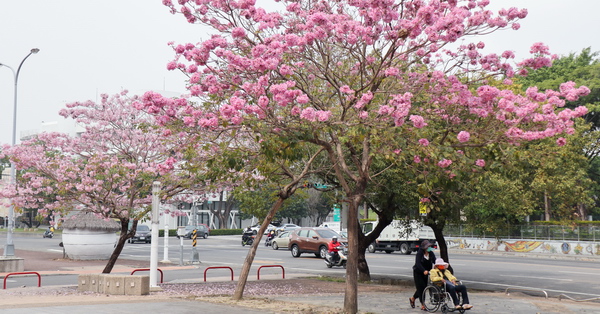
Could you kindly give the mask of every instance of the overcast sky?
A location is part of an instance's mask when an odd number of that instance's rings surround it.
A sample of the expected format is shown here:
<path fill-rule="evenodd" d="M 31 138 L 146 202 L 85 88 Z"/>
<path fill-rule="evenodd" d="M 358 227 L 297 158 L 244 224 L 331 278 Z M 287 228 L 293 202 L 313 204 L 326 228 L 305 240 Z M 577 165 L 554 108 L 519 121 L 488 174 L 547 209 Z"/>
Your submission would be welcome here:
<path fill-rule="evenodd" d="M 39 48 L 41 52 L 26 59 L 19 76 L 18 91 L 17 139 L 22 131 L 39 129 L 42 122 L 56 121 L 60 119 L 57 113 L 67 103 L 75 101 L 96 100 L 101 93 L 115 94 L 125 88 L 136 95 L 148 90 L 164 90 L 181 93 L 185 92 L 184 77 L 180 72 L 166 71 L 166 65 L 174 55 L 167 44 L 170 40 L 179 43 L 191 42 L 195 43 L 207 37 L 204 29 L 199 26 L 189 24 L 179 15 L 171 15 L 161 0 L 0 0 L 0 63 L 7 64 L 17 70 L 19 64 L 32 48 Z M 600 0 L 490 0 L 494 8 L 517 6 L 529 9 L 529 16 L 521 22 L 521 31 L 504 31 L 498 34 L 482 38 L 491 52 L 514 50 L 518 59 L 525 58 L 532 43 L 541 41 L 549 45 L 552 52 L 561 55 L 578 52 L 587 47 L 591 47 L 593 51 L 600 51 L 600 19 L 596 16 L 600 10 Z M 11 143 L 14 81 L 11 70 L 0 66 L 0 143 Z"/>

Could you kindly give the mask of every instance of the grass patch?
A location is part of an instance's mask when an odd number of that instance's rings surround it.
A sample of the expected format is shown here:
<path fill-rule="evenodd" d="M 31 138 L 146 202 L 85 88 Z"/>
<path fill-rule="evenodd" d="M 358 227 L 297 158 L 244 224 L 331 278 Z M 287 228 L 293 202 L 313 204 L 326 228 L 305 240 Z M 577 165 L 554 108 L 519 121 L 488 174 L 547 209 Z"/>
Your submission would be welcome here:
<path fill-rule="evenodd" d="M 323 281 L 332 282 L 346 282 L 345 278 L 341 277 L 325 276 L 317 276 L 319 277 L 315 277 L 315 279 Z"/>

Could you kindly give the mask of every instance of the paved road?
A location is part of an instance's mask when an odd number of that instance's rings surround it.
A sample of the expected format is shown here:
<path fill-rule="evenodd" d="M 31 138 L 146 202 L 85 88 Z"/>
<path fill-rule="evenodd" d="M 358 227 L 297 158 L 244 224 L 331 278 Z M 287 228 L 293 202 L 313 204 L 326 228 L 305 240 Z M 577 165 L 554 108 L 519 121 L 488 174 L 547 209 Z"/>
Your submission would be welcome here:
<path fill-rule="evenodd" d="M 486 277 L 499 280 L 503 278 L 510 283 L 522 281 L 528 284 L 535 280 L 542 280 L 536 276 L 546 276 L 549 281 L 559 279 L 546 275 L 551 274 L 570 277 L 574 283 L 593 281 L 595 277 L 591 276 L 587 278 L 581 274 L 594 267 L 598 261 L 591 262 L 587 261 L 535 259 L 518 257 L 495 252 L 500 255 L 470 255 L 451 252 L 451 260 L 458 272 L 472 274 L 474 278 L 483 278 L 482 285 L 503 291 L 504 287 L 494 283 Z M 238 305 L 223 305 L 204 302 L 183 300 L 179 298 L 163 302 L 133 301 L 125 303 L 115 302 L 106 302 L 106 296 L 84 303 L 72 305 L 50 304 L 33 304 L 25 302 L 30 298 L 16 298 L 24 303 L 8 307 L 2 305 L 2 313 L 54 313 L 58 312 L 79 313 L 130 313 L 133 307 L 139 312 L 175 311 L 181 313 L 190 313 L 200 311 L 204 313 L 255 313 L 259 312 L 256 308 L 252 309 Z M 548 298 L 525 296 L 513 292 L 508 296 L 503 293 L 487 293 L 472 289 L 470 295 L 476 307 L 467 314 L 484 313 L 600 313 L 600 306 L 599 302 L 574 302 L 566 300 L 560 301 L 555 297 Z M 212 264 L 230 264 L 239 274 L 239 266 L 248 248 L 240 248 L 237 237 L 212 237 L 213 242 L 201 242 L 202 264 L 164 272 L 169 282 L 201 282 L 201 270 Z M 319 259 L 310 257 L 292 258 L 289 252 L 284 251 L 280 252 L 261 247 L 257 256 L 256 265 L 262 265 L 278 261 L 286 266 L 286 274 L 291 273 L 290 278 L 303 272 L 321 273 L 334 272 L 343 275 L 343 269 L 335 270 L 327 270 Z M 393 293 L 360 294 L 359 299 L 359 310 L 371 313 L 419 312 L 408 307 L 407 298 L 412 295 L 412 287 Z M 411 265 L 415 255 L 383 254 L 368 254 L 370 264 L 375 277 L 382 274 L 386 277 L 404 278 L 410 283 L 407 267 Z M 282 295 L 273 295 L 268 298 L 288 304 L 299 303 L 342 307 L 344 298 L 343 293 L 338 294 Z M 127 245 L 125 253 L 128 258 L 136 258 L 143 262 L 148 262 L 149 245 Z M 40 252 L 52 251 L 57 254 L 52 244 L 31 238 L 32 246 Z M 44 286 L 48 286 L 50 278 L 59 278 L 71 286 L 77 282 L 74 274 L 62 276 L 44 276 Z M 29 240 L 20 237 L 16 243 L 17 250 L 26 248 Z M 9 288 L 0 299 L 0 305 L 17 289 Z M 225 274 L 220 277 L 212 277 L 208 280 L 229 280 Z M 33 286 L 20 281 L 28 278 L 18 278 L 18 285 Z M 467 282 L 471 288 L 480 283 L 473 280 Z M 278 311 L 260 309 L 261 313 L 278 313 Z M 513 274 L 523 274 L 522 278 L 512 279 Z M 588 286 L 587 289 L 597 289 L 597 286 Z M 278 274 L 267 275 L 277 279 Z M 522 273 L 519 268 L 527 268 Z M 577 268 L 574 274 L 572 268 Z M 39 253 L 33 256 L 44 255 Z"/>
<path fill-rule="evenodd" d="M 551 297 L 565 294 L 575 298 L 583 298 L 600 297 L 597 282 L 600 282 L 600 274 L 597 270 L 598 258 L 587 261 L 575 260 L 571 258 L 557 259 L 518 257 L 501 252 L 495 252 L 495 255 L 481 254 L 466 254 L 452 251 L 450 262 L 454 268 L 456 275 L 472 288 L 494 291 L 503 291 L 508 288 L 515 290 L 545 290 Z M 236 275 L 239 273 L 249 248 L 240 246 L 240 236 L 213 236 L 206 239 L 199 239 L 197 248 L 201 262 L 197 268 L 165 272 L 166 280 L 172 282 L 193 282 L 202 280 L 202 271 L 209 266 L 228 266 L 233 268 Z M 315 258 L 313 254 L 304 254 L 299 258 L 293 258 L 289 251 L 272 249 L 261 245 L 258 250 L 251 275 L 256 276 L 257 268 L 264 265 L 283 265 L 287 274 L 324 275 L 339 276 L 345 274 L 343 269 L 327 269 L 321 259 Z M 371 273 L 374 278 L 389 278 L 411 280 L 414 255 L 375 253 L 366 253 Z M 16 235 L 14 240 L 16 249 L 30 249 L 42 251 L 63 252 L 58 245 L 60 238 L 46 239 L 26 237 Z M 120 258 L 149 261 L 150 245 L 142 243 L 126 244 Z M 175 265 L 179 264 L 180 252 L 180 239 L 170 238 L 169 258 Z M 44 279 L 46 284 L 72 284 L 74 277 Z M 191 259 L 191 240 L 184 240 L 184 264 L 188 264 Z M 275 268 L 261 271 L 266 275 L 279 275 L 280 271 Z M 159 260 L 163 259 L 163 240 L 161 237 L 159 248 Z M 227 275 L 227 272 L 211 271 L 211 273 Z"/>

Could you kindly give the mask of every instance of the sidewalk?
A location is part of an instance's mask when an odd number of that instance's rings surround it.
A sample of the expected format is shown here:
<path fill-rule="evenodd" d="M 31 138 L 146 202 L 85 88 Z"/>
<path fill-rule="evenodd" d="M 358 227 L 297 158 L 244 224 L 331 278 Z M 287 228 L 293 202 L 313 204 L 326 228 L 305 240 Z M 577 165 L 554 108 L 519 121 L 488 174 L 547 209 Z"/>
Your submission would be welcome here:
<path fill-rule="evenodd" d="M 295 313 L 341 313 L 344 301 L 344 283 L 308 279 L 290 278 L 283 280 L 273 280 L 249 281 L 242 302 L 231 301 L 231 292 L 237 283 L 226 280 L 222 282 L 166 283 L 162 292 L 152 292 L 150 296 L 112 296 L 77 292 L 74 287 L 35 287 L 6 289 L 0 292 L 0 313 L 49 313 L 66 312 L 70 314 L 83 313 L 117 313 L 148 312 L 155 313 L 161 311 L 181 313 Z M 467 314 L 482 313 L 600 313 L 600 302 L 577 302 L 552 298 L 530 296 L 514 292 L 510 294 L 476 291 L 469 291 L 470 297 L 474 308 Z M 407 300 L 415 292 L 411 282 L 406 281 L 394 286 L 367 284 L 359 285 L 358 307 L 362 313 L 424 313 L 417 308 L 411 309 Z M 70 261 L 62 260 L 62 254 L 17 250 L 17 256 L 25 258 L 26 271 L 37 271 L 43 275 L 76 274 L 90 272 L 101 272 L 106 261 Z M 147 267 L 147 262 L 134 260 L 119 260 L 113 272 L 129 272 L 134 269 Z M 198 267 L 161 264 L 159 268 L 173 270 Z M 183 293 L 169 293 L 171 287 L 178 287 Z"/>

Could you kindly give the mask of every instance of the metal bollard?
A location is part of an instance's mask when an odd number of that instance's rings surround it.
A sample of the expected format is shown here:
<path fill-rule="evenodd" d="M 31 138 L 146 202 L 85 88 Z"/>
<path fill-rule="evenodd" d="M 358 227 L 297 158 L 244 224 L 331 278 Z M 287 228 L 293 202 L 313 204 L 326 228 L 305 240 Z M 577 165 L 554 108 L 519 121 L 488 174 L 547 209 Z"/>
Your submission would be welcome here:
<path fill-rule="evenodd" d="M 183 266 L 184 262 L 183 264 L 183 254 L 184 256 L 183 252 L 184 248 L 183 241 L 183 236 L 180 236 L 180 261 L 179 265 L 182 266 Z"/>
<path fill-rule="evenodd" d="M 196 248 L 197 242 L 197 229 L 194 229 L 192 232 L 192 260 L 191 258 L 192 263 L 198 262 L 199 264 L 199 255 Z"/>
<path fill-rule="evenodd" d="M 169 237 L 169 231 L 168 224 L 165 224 L 163 236 L 164 240 L 163 249 L 163 262 L 169 263 L 168 251 L 169 247 L 168 243 Z"/>

